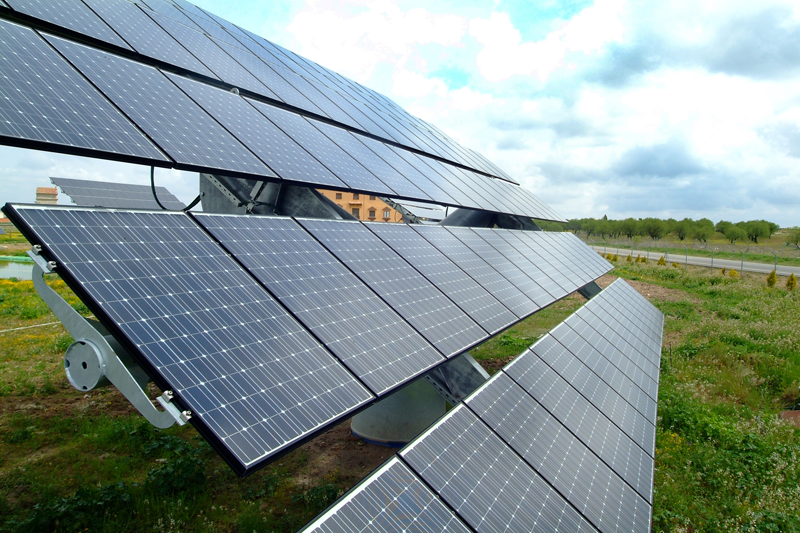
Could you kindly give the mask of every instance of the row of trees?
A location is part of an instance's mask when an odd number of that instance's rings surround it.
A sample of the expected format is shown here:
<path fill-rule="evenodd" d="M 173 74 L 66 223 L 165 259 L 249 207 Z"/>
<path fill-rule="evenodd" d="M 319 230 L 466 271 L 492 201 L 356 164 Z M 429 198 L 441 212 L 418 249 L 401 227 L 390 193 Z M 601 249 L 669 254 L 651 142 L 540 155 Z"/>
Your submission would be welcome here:
<path fill-rule="evenodd" d="M 665 220 L 651 217 L 642 219 L 629 218 L 622 220 L 612 220 L 605 217 L 601 219 L 586 218 L 569 220 L 565 228 L 575 233 L 583 232 L 589 237 L 594 236 L 615 238 L 645 236 L 657 241 L 671 233 L 681 241 L 687 239 L 695 239 L 701 242 L 706 242 L 717 232 L 721 232 L 732 244 L 745 239 L 758 245 L 760 239 L 769 239 L 781 227 L 777 224 L 763 220 L 754 220 L 735 223 L 723 220 L 715 224 L 707 218 L 696 220 L 688 218 L 681 220 L 669 219 Z"/>

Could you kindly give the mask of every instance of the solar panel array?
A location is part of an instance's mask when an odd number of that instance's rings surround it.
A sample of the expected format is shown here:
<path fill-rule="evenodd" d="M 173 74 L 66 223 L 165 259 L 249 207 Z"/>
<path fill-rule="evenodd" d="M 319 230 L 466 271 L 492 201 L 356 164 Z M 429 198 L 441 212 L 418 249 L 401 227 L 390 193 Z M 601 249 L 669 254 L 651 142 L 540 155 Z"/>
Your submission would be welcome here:
<path fill-rule="evenodd" d="M 179 404 L 192 411 L 198 428 L 240 474 L 247 473 L 371 402 L 467 350 L 563 295 L 530 302 L 525 312 L 510 307 L 487 286 L 436 246 L 443 236 L 454 236 L 455 229 L 292 218 L 7 205 L 4 210 L 34 244 L 42 244 L 45 255 L 58 263 L 60 275 L 139 360 L 160 387 L 174 391 Z M 571 233 L 554 236 L 561 247 L 552 257 L 581 266 L 575 282 L 583 286 L 611 268 L 598 254 L 582 255 Z M 532 250 L 542 247 L 539 237 L 515 230 L 494 230 L 493 235 L 517 235 Z M 530 278 L 505 280 L 525 299 L 525 291 L 541 292 Z M 513 263 L 498 256 L 483 266 L 500 277 Z M 473 251 L 465 241 L 455 240 L 456 252 L 485 253 L 487 244 Z"/>
<path fill-rule="evenodd" d="M 77 179 L 61 178 L 53 177 L 50 181 L 62 190 L 77 206 L 140 209 L 157 210 L 161 208 L 154 198 L 152 189 L 148 186 Z M 164 187 L 155 187 L 158 199 L 165 208 L 171 210 L 181 210 L 186 206 Z"/>
<path fill-rule="evenodd" d="M 651 531 L 653 452 L 623 433 L 606 411 L 591 408 L 598 398 L 620 393 L 631 380 L 630 372 L 618 369 L 598 375 L 554 336 L 556 332 L 566 327 L 566 321 L 515 359 L 367 479 L 312 522 L 305 531 L 340 532 L 430 531 L 443 529 L 430 524 L 461 528 L 463 523 L 477 533 L 502 531 L 519 532 L 559 531 L 638 532 Z M 663 315 L 625 282 L 619 279 L 577 311 L 567 322 L 597 317 L 619 335 L 605 344 L 588 344 L 593 359 L 610 364 L 611 352 L 641 341 L 631 355 L 636 364 L 659 364 Z M 647 424 L 655 424 L 655 410 L 644 417 Z"/>
<path fill-rule="evenodd" d="M 279 180 L 450 206 L 485 210 L 540 219 L 562 220 L 560 216 L 481 155 L 458 144 L 440 130 L 410 114 L 385 97 L 182 0 L 165 0 L 133 3 L 126 0 L 13 0 L 8 8 L 0 8 L 0 19 L 11 16 L 19 23 L 0 20 L 0 60 L 7 75 L 0 78 L 0 143 L 253 179 Z M 59 37 L 46 33 L 55 26 L 59 28 Z"/>

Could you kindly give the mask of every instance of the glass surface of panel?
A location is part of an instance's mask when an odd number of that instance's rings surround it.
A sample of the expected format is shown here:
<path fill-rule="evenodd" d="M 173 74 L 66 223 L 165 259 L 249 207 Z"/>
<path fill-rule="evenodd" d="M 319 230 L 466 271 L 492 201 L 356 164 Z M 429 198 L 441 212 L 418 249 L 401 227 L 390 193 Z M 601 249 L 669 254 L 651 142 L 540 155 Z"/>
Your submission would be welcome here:
<path fill-rule="evenodd" d="M 54 37 L 48 36 L 48 40 L 52 43 L 140 127 L 152 138 L 178 163 L 212 169 L 226 170 L 266 177 L 276 177 L 267 167 L 174 85 L 157 69 L 116 56 Z"/>
<path fill-rule="evenodd" d="M 131 158 L 139 158 L 163 162 L 169 161 L 141 132 L 38 35 L 33 30 L 5 21 L 0 21 L 0 126 L 0 135 L 14 139 L 36 141 L 70 148 L 91 150 Z"/>
<path fill-rule="evenodd" d="M 192 411 L 192 422 L 239 473 L 246 473 L 267 459 L 374 398 L 362 385 L 190 218 L 184 214 L 22 207 L 15 209 L 33 237 L 58 262 L 57 270 L 82 297 L 92 311 L 133 354 L 161 387 L 172 390 L 179 405 Z"/>
<path fill-rule="evenodd" d="M 597 531 L 506 444 L 462 404 L 453 409 L 430 429 L 400 452 L 404 460 L 478 533 L 511 532 L 579 532 Z"/>
<path fill-rule="evenodd" d="M 84 0 L 89 7 L 93 10 L 127 41 L 140 54 L 210 77 L 215 77 L 211 71 L 159 26 L 137 6 L 125 0 Z"/>
<path fill-rule="evenodd" d="M 341 361 L 376 394 L 381 394 L 443 361 L 441 355 L 394 311 L 318 242 L 292 219 L 275 217 L 208 215 L 196 215 L 197 220 L 292 312 Z"/>
<path fill-rule="evenodd" d="M 431 244 L 406 224 L 384 224 L 376 223 L 366 225 L 372 231 L 442 291 L 472 318 L 491 334 L 498 332 L 506 328 L 518 320 L 516 316 L 485 289 Z"/>
<path fill-rule="evenodd" d="M 453 357 L 472 347 L 487 337 L 487 333 L 432 284 L 361 223 L 305 219 L 297 220 L 328 249 L 404 318 L 447 358 Z"/>
<path fill-rule="evenodd" d="M 159 210 L 160 206 L 156 203 L 150 186 L 63 178 L 51 178 L 52 183 L 60 188 L 77 206 Z M 156 193 L 161 204 L 169 210 L 181 210 L 186 206 L 164 187 L 156 187 Z"/>
<path fill-rule="evenodd" d="M 408 467 L 394 456 L 388 463 L 379 469 L 303 530 L 304 532 L 329 533 L 387 533 L 392 532 L 425 533 L 437 532 L 452 533 L 470 533 L 470 529 L 448 508 L 441 501 Z"/>
<path fill-rule="evenodd" d="M 126 49 L 131 49 L 125 41 L 90 9 L 79 0 L 7 0 L 14 10 L 51 23 Z"/>

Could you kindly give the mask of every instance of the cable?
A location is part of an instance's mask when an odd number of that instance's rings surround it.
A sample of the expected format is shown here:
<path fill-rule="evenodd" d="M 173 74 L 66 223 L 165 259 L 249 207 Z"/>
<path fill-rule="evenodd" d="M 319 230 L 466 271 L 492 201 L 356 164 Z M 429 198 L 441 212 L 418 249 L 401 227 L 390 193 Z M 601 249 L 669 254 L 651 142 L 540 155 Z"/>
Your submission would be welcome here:
<path fill-rule="evenodd" d="M 154 177 L 154 166 L 151 166 L 151 171 L 150 175 L 151 187 L 152 194 L 154 199 L 158 205 L 162 210 L 168 210 L 160 201 L 157 195 L 155 186 Z M 194 207 L 199 203 L 204 193 L 201 192 L 190 204 L 180 211 L 187 212 Z"/>

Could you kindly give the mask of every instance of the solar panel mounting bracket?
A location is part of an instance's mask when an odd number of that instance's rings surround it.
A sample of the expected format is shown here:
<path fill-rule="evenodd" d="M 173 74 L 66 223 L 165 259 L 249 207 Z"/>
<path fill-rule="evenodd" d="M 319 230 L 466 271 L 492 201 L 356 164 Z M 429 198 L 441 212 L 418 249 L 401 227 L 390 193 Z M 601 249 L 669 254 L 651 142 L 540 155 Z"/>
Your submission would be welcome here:
<path fill-rule="evenodd" d="M 113 384 L 150 423 L 159 428 L 164 429 L 177 423 L 182 426 L 192 416 L 188 411 L 181 412 L 173 403 L 159 399 L 159 403 L 167 410 L 158 411 L 145 393 L 145 388 L 150 378 L 133 360 L 116 340 L 105 332 L 105 328 L 98 322 L 88 320 L 82 316 L 44 281 L 44 273 L 54 273 L 57 266 L 55 262 L 46 260 L 41 254 L 41 246 L 37 245 L 27 254 L 34 260 L 32 276 L 34 286 L 37 292 L 75 340 L 67 349 L 65 355 L 65 372 L 70 382 L 77 390 L 86 391 Z M 171 400 L 171 394 L 167 397 Z"/>

